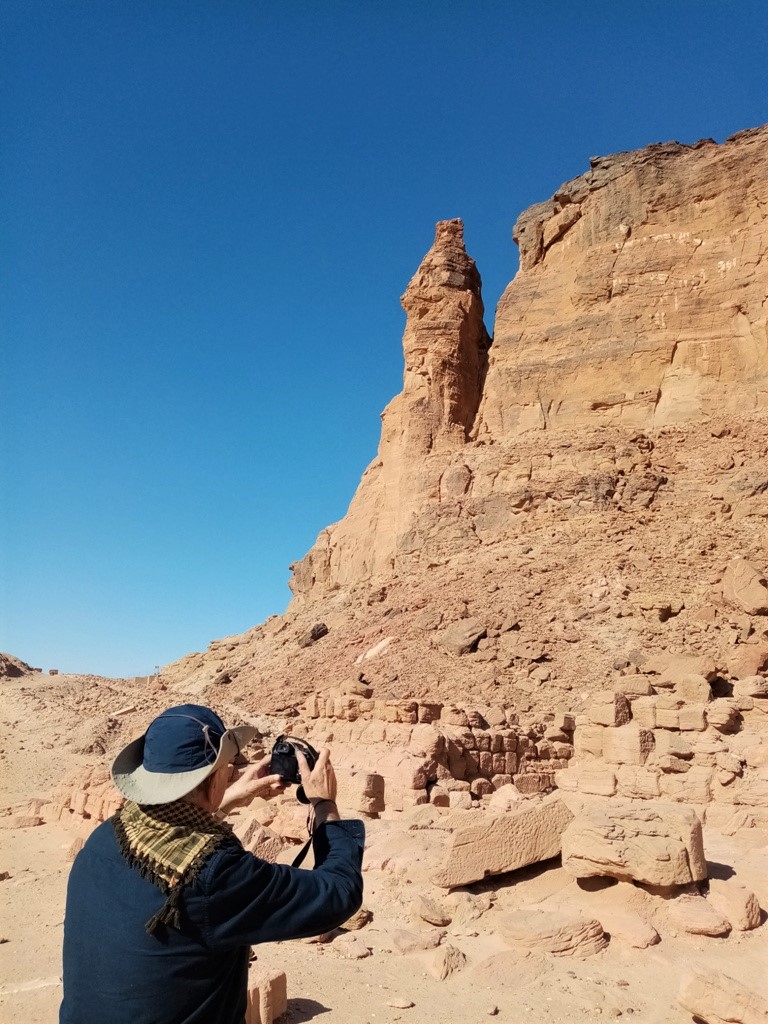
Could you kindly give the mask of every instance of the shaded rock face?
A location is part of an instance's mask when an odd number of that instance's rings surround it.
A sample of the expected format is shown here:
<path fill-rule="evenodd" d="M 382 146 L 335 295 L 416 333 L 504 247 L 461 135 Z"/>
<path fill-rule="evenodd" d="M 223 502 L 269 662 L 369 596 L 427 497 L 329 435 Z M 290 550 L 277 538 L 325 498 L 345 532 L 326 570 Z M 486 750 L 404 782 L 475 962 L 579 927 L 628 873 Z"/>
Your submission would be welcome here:
<path fill-rule="evenodd" d="M 498 304 L 493 353 L 476 434 L 490 439 L 530 430 L 617 423 L 648 429 L 701 416 L 715 400 L 721 412 L 765 408 L 768 403 L 768 351 L 765 297 L 768 286 L 768 267 L 762 259 L 768 245 L 768 131 L 764 128 L 742 133 L 720 146 L 708 140 L 689 147 L 674 143 L 592 160 L 590 172 L 563 185 L 551 200 L 525 211 L 513 230 L 521 251 L 521 270 Z"/>
<path fill-rule="evenodd" d="M 726 416 L 768 412 L 768 345 L 765 298 L 768 288 L 768 131 L 766 127 L 739 134 L 720 146 L 708 140 L 692 146 L 671 143 L 593 160 L 590 172 L 563 185 L 553 198 L 521 215 L 513 232 L 521 250 L 521 268 L 499 302 L 492 349 L 484 324 L 479 273 L 464 249 L 461 221 L 438 223 L 435 241 L 402 298 L 408 317 L 404 337 L 404 390 L 385 408 L 379 454 L 366 472 L 344 520 L 322 531 L 310 554 L 293 566 L 292 590 L 297 596 L 419 570 L 421 561 L 440 565 L 460 551 L 515 534 L 514 518 L 531 507 L 541 487 L 623 507 L 649 508 L 669 479 L 649 458 L 654 441 L 640 432 L 694 422 L 712 414 Z M 611 427 L 625 433 L 613 466 L 594 458 L 595 444 L 573 442 L 570 434 Z M 515 459 L 523 440 L 542 433 L 566 441 L 567 457 L 558 465 L 549 451 L 542 460 Z"/>

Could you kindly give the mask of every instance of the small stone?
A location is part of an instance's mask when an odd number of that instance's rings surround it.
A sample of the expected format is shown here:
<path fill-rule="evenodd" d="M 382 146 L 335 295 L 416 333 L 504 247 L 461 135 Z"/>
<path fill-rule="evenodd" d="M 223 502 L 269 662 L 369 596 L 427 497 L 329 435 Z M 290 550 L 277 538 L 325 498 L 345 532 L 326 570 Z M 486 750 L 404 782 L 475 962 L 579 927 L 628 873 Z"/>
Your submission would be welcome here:
<path fill-rule="evenodd" d="M 461 970 L 466 965 L 466 955 L 456 947 L 450 944 L 446 944 L 438 949 L 434 955 L 430 967 L 430 973 L 437 979 L 442 981 Z"/>
<path fill-rule="evenodd" d="M 371 950 L 360 938 L 352 934 L 338 936 L 332 944 L 333 950 L 344 959 L 357 960 L 365 958 L 371 955 Z"/>
<path fill-rule="evenodd" d="M 311 629 L 298 638 L 299 647 L 304 648 L 311 646 L 315 642 L 328 634 L 329 630 L 325 623 L 321 622 L 312 626 Z"/>
<path fill-rule="evenodd" d="M 451 915 L 435 900 L 423 895 L 418 895 L 414 901 L 412 907 L 413 916 L 417 919 L 439 927 L 445 927 L 451 923 Z"/>

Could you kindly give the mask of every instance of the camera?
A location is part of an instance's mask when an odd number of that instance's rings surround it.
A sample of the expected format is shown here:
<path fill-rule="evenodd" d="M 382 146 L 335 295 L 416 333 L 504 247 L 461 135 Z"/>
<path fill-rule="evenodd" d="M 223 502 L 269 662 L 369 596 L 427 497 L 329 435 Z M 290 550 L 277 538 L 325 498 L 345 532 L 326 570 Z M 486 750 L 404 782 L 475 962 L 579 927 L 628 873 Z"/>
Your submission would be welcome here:
<path fill-rule="evenodd" d="M 295 750 L 300 750 L 305 757 L 310 769 L 314 768 L 319 756 L 317 751 L 306 741 L 290 735 L 279 735 L 272 748 L 269 773 L 279 775 L 284 784 L 298 784 L 297 797 L 301 803 L 309 803 L 301 784 L 301 779 Z"/>

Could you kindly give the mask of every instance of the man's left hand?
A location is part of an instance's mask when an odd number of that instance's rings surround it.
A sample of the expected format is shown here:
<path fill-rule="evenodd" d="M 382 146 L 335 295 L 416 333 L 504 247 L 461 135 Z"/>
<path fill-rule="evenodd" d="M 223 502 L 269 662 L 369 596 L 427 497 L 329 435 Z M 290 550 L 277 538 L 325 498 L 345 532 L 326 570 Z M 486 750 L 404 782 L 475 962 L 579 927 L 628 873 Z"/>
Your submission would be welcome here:
<path fill-rule="evenodd" d="M 234 808 L 248 805 L 256 796 L 266 799 L 284 792 L 286 786 L 281 780 L 280 776 L 267 774 L 269 766 L 271 755 L 265 757 L 238 770 L 234 779 L 227 788 L 219 810 L 226 812 Z"/>

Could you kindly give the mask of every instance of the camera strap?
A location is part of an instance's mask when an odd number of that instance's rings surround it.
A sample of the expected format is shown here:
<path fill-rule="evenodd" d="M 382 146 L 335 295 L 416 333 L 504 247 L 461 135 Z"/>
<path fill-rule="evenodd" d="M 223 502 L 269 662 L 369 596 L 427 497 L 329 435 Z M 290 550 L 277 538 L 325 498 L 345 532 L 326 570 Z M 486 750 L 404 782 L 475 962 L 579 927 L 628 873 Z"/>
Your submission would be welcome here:
<path fill-rule="evenodd" d="M 292 863 L 292 867 L 300 867 L 304 860 L 312 843 L 313 835 L 310 835 L 308 839 Z"/>

